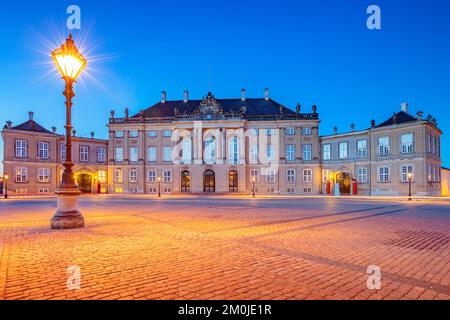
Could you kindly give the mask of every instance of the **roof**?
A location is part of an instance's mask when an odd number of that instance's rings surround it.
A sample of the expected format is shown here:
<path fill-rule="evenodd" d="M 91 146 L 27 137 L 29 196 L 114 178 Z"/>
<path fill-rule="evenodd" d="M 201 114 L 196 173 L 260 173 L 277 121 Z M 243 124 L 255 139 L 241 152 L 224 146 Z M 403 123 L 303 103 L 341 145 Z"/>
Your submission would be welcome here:
<path fill-rule="evenodd" d="M 239 112 L 244 106 L 246 111 L 245 114 L 250 116 L 267 115 L 276 115 L 280 114 L 280 107 L 283 114 L 292 115 L 296 114 L 294 111 L 278 103 L 271 99 L 266 100 L 265 98 L 246 98 L 243 102 L 240 98 L 236 99 L 216 99 L 212 96 L 215 101 L 222 108 L 223 112 Z M 159 102 L 143 111 L 143 116 L 147 118 L 154 117 L 174 117 L 176 108 L 178 113 L 193 113 L 197 111 L 205 100 L 189 100 L 185 102 L 182 100 L 171 101 Z M 141 117 L 141 114 L 136 114 L 131 118 L 136 118 Z M 205 99 L 209 98 L 211 94 L 210 92 Z"/>
<path fill-rule="evenodd" d="M 403 111 L 399 111 L 401 112 L 396 113 L 391 117 L 382 123 L 378 125 L 375 126 L 375 128 L 390 126 L 394 124 L 399 124 L 418 121 L 416 120 L 419 120 L 408 113 Z"/>
<path fill-rule="evenodd" d="M 54 133 L 46 129 L 42 126 L 33 120 L 29 120 L 19 125 L 12 127 L 11 128 L 11 129 L 16 130 L 27 131 L 45 133 L 50 134 L 54 134 Z"/>

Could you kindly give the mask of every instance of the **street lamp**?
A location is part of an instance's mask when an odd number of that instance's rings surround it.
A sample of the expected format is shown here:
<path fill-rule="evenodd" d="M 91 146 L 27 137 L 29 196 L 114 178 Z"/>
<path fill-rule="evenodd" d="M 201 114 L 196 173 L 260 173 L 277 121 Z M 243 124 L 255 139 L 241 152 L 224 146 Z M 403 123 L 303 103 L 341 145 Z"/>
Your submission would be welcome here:
<path fill-rule="evenodd" d="M 7 199 L 8 197 L 8 183 L 7 185 L 9 177 L 8 175 L 4 175 L 4 185 L 5 183 L 4 188 L 4 198 Z"/>
<path fill-rule="evenodd" d="M 408 178 L 409 188 L 408 200 L 411 201 L 412 199 L 412 190 L 411 186 L 413 177 L 413 174 L 412 173 L 408 173 L 407 178 Z"/>
<path fill-rule="evenodd" d="M 63 45 L 52 52 L 52 58 L 66 84 L 66 88 L 63 93 L 66 98 L 66 123 L 65 127 L 66 157 L 64 164 L 63 162 L 64 169 L 60 186 L 56 192 L 57 198 L 57 210 L 51 221 L 51 229 L 67 229 L 84 227 L 84 219 L 78 208 L 78 203 L 80 192 L 74 180 L 72 156 L 72 143 L 71 128 L 72 130 L 71 117 L 72 99 L 75 95 L 73 91 L 73 85 L 80 74 L 86 66 L 87 61 L 79 51 L 74 42 L 71 34 Z"/>
<path fill-rule="evenodd" d="M 161 177 L 159 177 L 157 178 L 158 182 L 158 198 L 162 197 L 161 196 Z"/>
<path fill-rule="evenodd" d="M 255 186 L 256 178 L 254 175 L 252 178 L 252 195 L 254 199 L 255 197 Z"/>

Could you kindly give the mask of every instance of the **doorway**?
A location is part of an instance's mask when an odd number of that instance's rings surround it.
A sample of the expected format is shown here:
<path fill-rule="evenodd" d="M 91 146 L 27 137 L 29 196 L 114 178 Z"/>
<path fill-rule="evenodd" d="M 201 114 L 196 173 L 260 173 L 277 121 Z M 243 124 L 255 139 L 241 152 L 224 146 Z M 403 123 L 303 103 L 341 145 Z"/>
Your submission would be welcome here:
<path fill-rule="evenodd" d="M 79 174 L 77 177 L 77 181 L 79 190 L 83 193 L 92 193 L 92 176 L 88 174 Z"/>
<path fill-rule="evenodd" d="M 351 194 L 351 175 L 348 173 L 342 172 L 337 175 L 336 178 L 339 185 L 340 193 L 343 194 Z"/>
<path fill-rule="evenodd" d="M 236 193 L 234 192 L 238 192 L 238 172 L 235 170 L 231 170 L 229 173 L 229 192 Z"/>
<path fill-rule="evenodd" d="M 215 192 L 215 175 L 214 171 L 210 170 L 206 170 L 203 175 L 203 180 L 204 192 Z"/>
<path fill-rule="evenodd" d="M 190 183 L 191 185 L 190 172 L 186 170 L 181 172 L 181 192 L 184 193 L 189 193 L 190 191 Z"/>

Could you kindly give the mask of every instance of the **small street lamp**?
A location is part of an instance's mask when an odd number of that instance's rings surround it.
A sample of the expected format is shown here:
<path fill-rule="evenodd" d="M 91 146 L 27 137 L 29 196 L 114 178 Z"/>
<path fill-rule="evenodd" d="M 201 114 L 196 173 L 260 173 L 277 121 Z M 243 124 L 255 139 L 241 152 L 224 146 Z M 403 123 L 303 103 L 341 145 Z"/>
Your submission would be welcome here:
<path fill-rule="evenodd" d="M 8 197 L 8 181 L 9 177 L 8 175 L 4 175 L 3 179 L 4 181 L 4 198 L 7 199 Z"/>
<path fill-rule="evenodd" d="M 408 200 L 411 201 L 412 199 L 412 185 L 413 175 L 412 173 L 408 173 L 408 177 L 407 175 L 409 185 L 409 189 Z"/>
<path fill-rule="evenodd" d="M 252 195 L 254 199 L 255 197 L 255 186 L 256 178 L 254 175 L 252 178 Z"/>
<path fill-rule="evenodd" d="M 157 178 L 158 182 L 158 198 L 162 197 L 161 196 L 161 177 L 159 177 Z"/>
<path fill-rule="evenodd" d="M 72 127 L 71 119 L 72 99 L 75 95 L 73 89 L 73 85 L 80 74 L 86 66 L 87 61 L 79 51 L 74 42 L 71 34 L 64 44 L 52 52 L 52 58 L 62 77 L 67 87 L 63 93 L 66 98 L 66 123 L 65 128 L 66 132 L 65 136 L 66 158 L 63 164 L 64 169 L 60 186 L 56 192 L 57 198 L 57 210 L 51 221 L 51 229 L 63 229 L 80 228 L 84 227 L 84 219 L 78 207 L 79 196 L 81 193 L 75 182 L 74 175 L 72 169 L 73 165 L 72 158 L 72 137 L 71 133 Z"/>

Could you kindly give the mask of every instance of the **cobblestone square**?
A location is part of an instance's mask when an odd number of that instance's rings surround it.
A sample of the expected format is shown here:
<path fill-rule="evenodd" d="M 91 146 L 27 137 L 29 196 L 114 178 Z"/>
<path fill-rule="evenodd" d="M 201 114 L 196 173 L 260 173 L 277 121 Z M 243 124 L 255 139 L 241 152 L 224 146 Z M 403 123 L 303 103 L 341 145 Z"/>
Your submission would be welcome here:
<path fill-rule="evenodd" d="M 86 228 L 77 230 L 51 231 L 48 224 L 56 208 L 56 199 L 0 200 L 0 300 L 7 299 L 435 299 L 450 300 L 450 202 L 446 200 L 427 200 L 419 201 L 316 198 L 286 198 L 262 199 L 219 197 L 174 197 L 161 199 L 138 197 L 83 197 L 80 208 L 86 220 Z M 368 290 L 368 266 L 377 266 L 381 272 L 381 290 Z M 80 269 L 80 289 L 68 289 L 71 265 Z"/>

